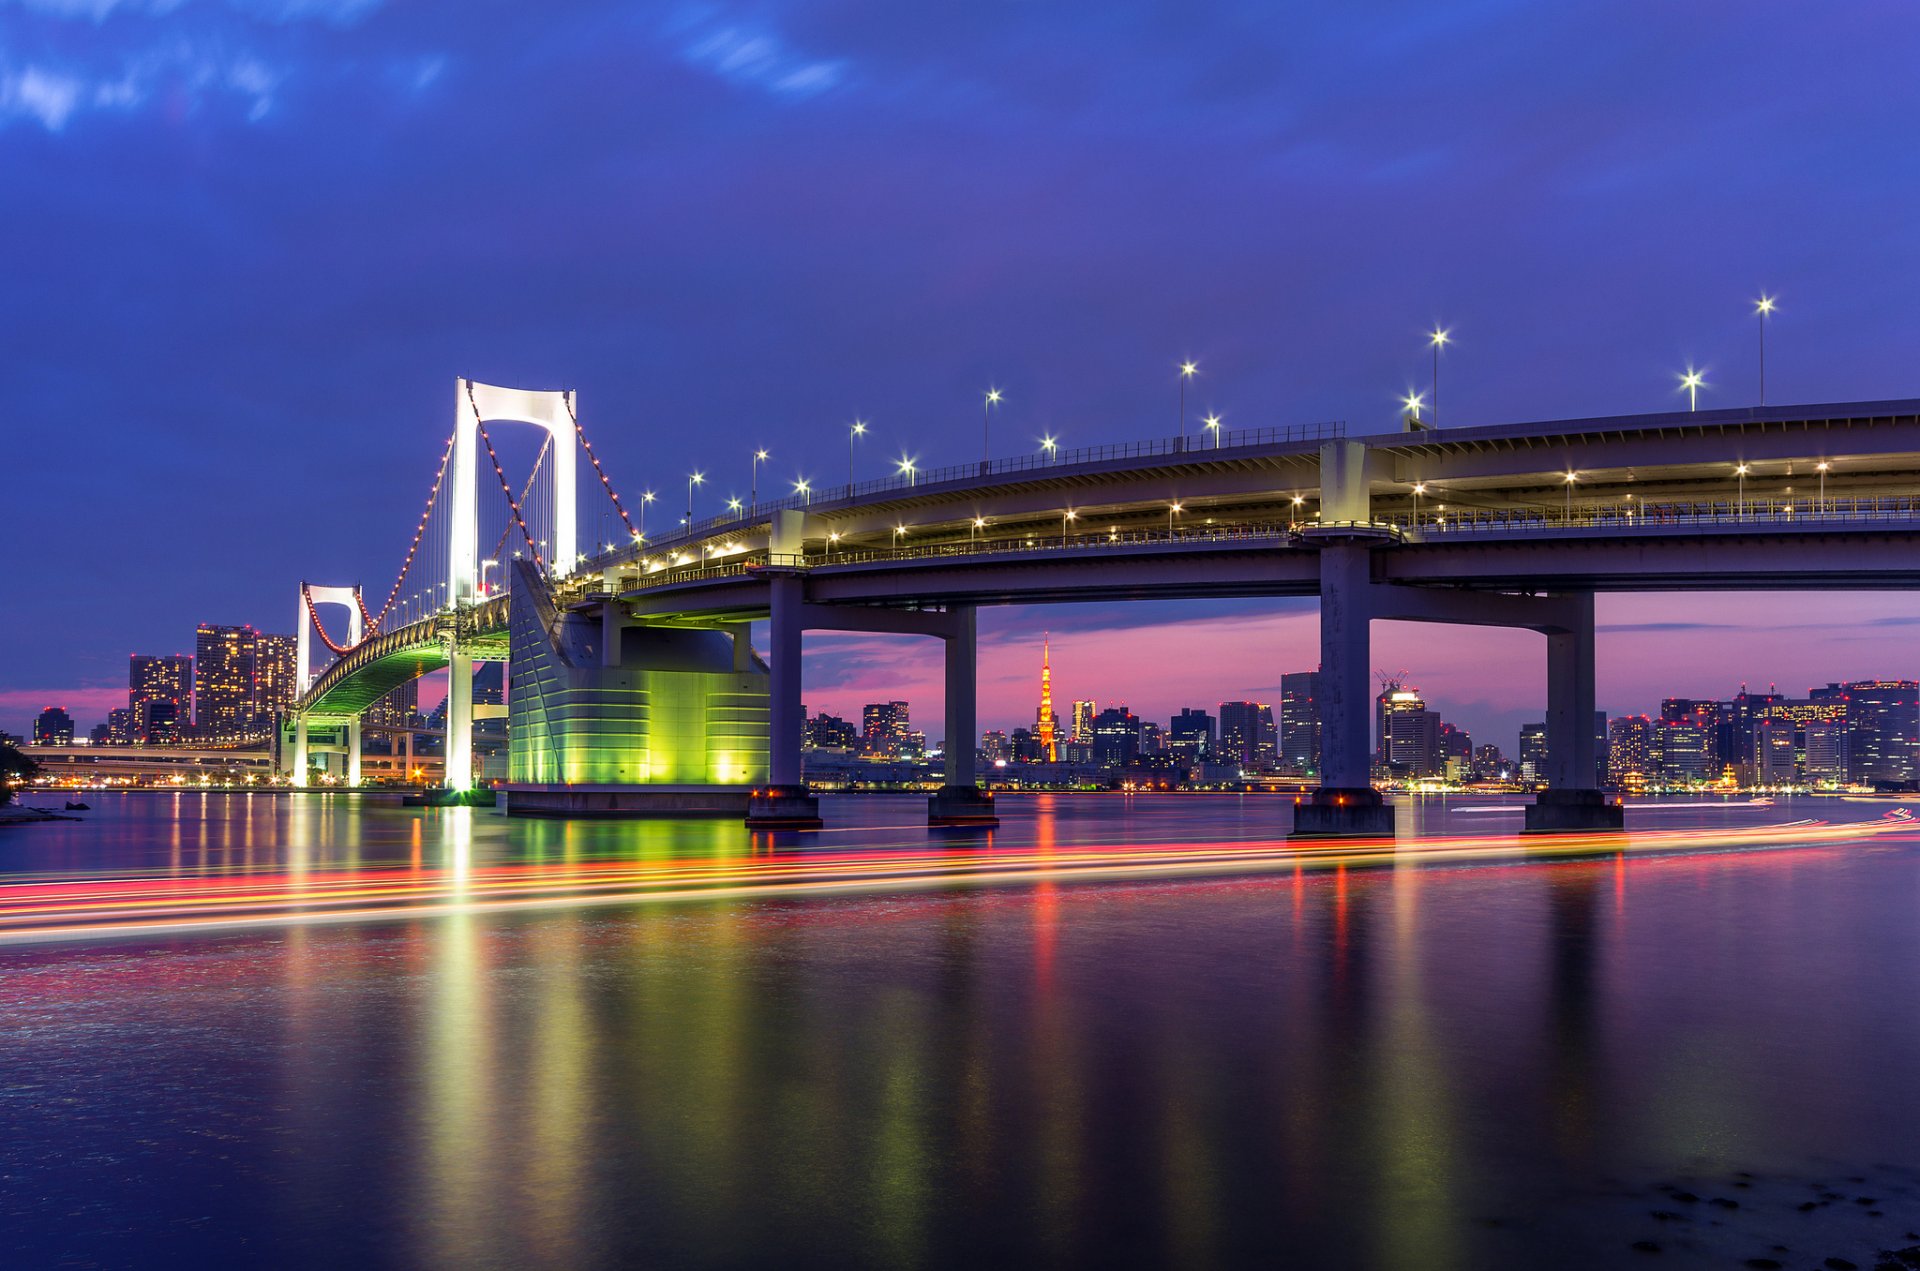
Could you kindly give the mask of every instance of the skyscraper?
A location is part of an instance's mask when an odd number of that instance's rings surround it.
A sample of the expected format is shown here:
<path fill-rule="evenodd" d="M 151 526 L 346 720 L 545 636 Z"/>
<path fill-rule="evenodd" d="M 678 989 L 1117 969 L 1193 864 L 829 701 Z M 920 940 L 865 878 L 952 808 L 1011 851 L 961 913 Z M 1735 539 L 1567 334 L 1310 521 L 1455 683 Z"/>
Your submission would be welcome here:
<path fill-rule="evenodd" d="M 1542 722 L 1523 725 L 1519 731 L 1518 744 L 1518 761 L 1522 778 L 1542 781 L 1546 775 L 1548 754 L 1546 724 Z"/>
<path fill-rule="evenodd" d="M 1319 710 L 1320 672 L 1316 670 L 1283 674 L 1281 680 L 1280 757 L 1284 768 L 1295 773 L 1312 774 L 1319 772 L 1321 755 L 1321 724 Z"/>
<path fill-rule="evenodd" d="M 1129 762 L 1138 755 L 1140 747 L 1141 721 L 1123 704 L 1108 708 L 1097 715 L 1094 721 L 1094 761 L 1101 765 L 1120 766 Z"/>
<path fill-rule="evenodd" d="M 1859 784 L 1904 785 L 1916 779 L 1916 759 L 1920 757 L 1920 682 L 1901 680 L 1880 680 L 1849 683 L 1845 686 L 1850 737 L 1850 778 Z"/>
<path fill-rule="evenodd" d="M 1618 716 L 1610 721 L 1608 736 L 1608 769 L 1612 783 L 1620 785 L 1639 785 L 1651 780 L 1655 774 L 1653 758 L 1654 725 L 1649 715 Z"/>
<path fill-rule="evenodd" d="M 1050 664 L 1050 635 L 1043 639 L 1043 661 L 1040 700 L 1037 710 L 1036 727 L 1036 736 L 1046 762 L 1056 762 L 1058 757 L 1057 717 L 1052 704 Z"/>
<path fill-rule="evenodd" d="M 33 742 L 38 745 L 71 745 L 74 739 L 75 727 L 72 717 L 64 708 L 57 706 L 46 706 L 36 719 L 33 728 Z"/>
<path fill-rule="evenodd" d="M 1212 754 L 1215 748 L 1215 719 L 1203 710 L 1185 707 L 1171 720 L 1168 732 L 1169 749 L 1183 762 L 1190 764 Z"/>
<path fill-rule="evenodd" d="M 869 757 L 889 759 L 903 757 L 908 754 L 910 746 L 910 724 L 908 703 L 901 701 L 868 704 L 863 707 L 863 753 Z"/>
<path fill-rule="evenodd" d="M 1093 722 L 1097 707 L 1095 702 L 1090 700 L 1076 700 L 1073 704 L 1073 725 L 1072 736 L 1074 741 L 1090 745 L 1093 737 Z"/>
<path fill-rule="evenodd" d="M 1439 752 L 1439 716 L 1430 710 L 1418 693 L 1394 681 L 1387 685 L 1377 699 L 1380 760 L 1383 766 L 1410 776 L 1428 776 L 1443 770 L 1444 761 Z"/>
<path fill-rule="evenodd" d="M 178 741 L 191 718 L 192 688 L 192 659 L 184 655 L 135 655 L 129 657 L 129 702 L 125 725 L 117 735 L 111 726 L 109 732 L 118 740 L 161 743 Z"/>
<path fill-rule="evenodd" d="M 291 708 L 299 690 L 296 668 L 297 639 L 294 635 L 254 633 L 254 666 L 253 705 L 254 731 L 264 731 L 270 728 L 277 717 Z"/>
<path fill-rule="evenodd" d="M 254 726 L 254 630 L 247 626 L 222 626 L 202 624 L 197 628 L 194 664 L 195 727 L 204 739 L 216 741 L 237 740 Z"/>
<path fill-rule="evenodd" d="M 1219 707 L 1219 749 L 1224 762 L 1256 766 L 1275 757 L 1277 737 L 1270 705 L 1251 702 L 1222 702 Z"/>
<path fill-rule="evenodd" d="M 1765 785 L 1783 785 L 1791 783 L 1796 778 L 1795 738 L 1792 720 L 1763 717 L 1753 721 L 1751 728 L 1752 765 L 1755 781 Z"/>

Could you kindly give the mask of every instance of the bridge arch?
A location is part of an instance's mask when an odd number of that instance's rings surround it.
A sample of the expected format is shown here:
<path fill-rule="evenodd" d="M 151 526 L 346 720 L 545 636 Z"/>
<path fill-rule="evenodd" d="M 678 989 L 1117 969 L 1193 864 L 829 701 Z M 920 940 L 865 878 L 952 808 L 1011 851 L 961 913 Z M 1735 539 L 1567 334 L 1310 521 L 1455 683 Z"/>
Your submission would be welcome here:
<path fill-rule="evenodd" d="M 572 390 L 539 391 L 501 387 L 462 378 L 457 380 L 452 472 L 448 597 L 453 604 L 467 604 L 478 598 L 478 456 L 479 430 L 488 422 L 505 421 L 526 423 L 544 429 L 552 438 L 552 470 L 555 524 L 549 565 L 554 578 L 571 573 L 576 560 L 576 399 Z"/>
<path fill-rule="evenodd" d="M 311 664 L 311 637 L 318 625 L 317 608 L 322 605 L 338 605 L 348 610 L 348 637 L 345 650 L 350 651 L 364 640 L 366 611 L 359 586 L 318 586 L 303 582 L 299 589 L 296 625 L 297 637 L 296 663 L 299 691 L 303 694 L 311 687 L 317 675 Z"/>

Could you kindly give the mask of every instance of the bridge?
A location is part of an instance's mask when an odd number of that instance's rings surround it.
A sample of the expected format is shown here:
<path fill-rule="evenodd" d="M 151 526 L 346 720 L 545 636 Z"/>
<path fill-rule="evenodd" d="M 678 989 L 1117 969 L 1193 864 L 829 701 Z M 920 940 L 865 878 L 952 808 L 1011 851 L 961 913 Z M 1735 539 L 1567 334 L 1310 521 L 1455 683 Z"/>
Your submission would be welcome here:
<path fill-rule="evenodd" d="M 975 616 L 980 605 L 1216 597 L 1317 596 L 1321 607 L 1322 788 L 1295 815 L 1298 834 L 1391 833 L 1391 819 L 1370 784 L 1370 623 L 1393 619 L 1524 628 L 1546 637 L 1548 786 L 1527 818 L 1534 831 L 1615 828 L 1621 815 L 1595 788 L 1593 595 L 1605 591 L 1909 588 L 1920 574 L 1920 400 L 1643 415 L 1434 430 L 1409 417 L 1398 430 L 1353 437 L 1337 422 L 1037 453 L 925 472 L 904 460 L 892 476 L 825 489 L 802 479 L 789 497 L 741 504 L 650 537 L 629 520 L 622 541 L 574 551 L 570 490 L 554 485 L 543 529 L 529 525 L 484 428 L 500 419 L 531 421 L 589 459 L 606 495 L 621 505 L 578 425 L 571 394 L 520 393 L 461 381 L 453 457 L 464 427 L 486 444 L 520 549 L 495 595 L 475 573 L 475 462 L 444 462 L 421 527 L 429 527 L 443 483 L 455 490 L 441 598 L 412 620 L 383 630 L 407 572 L 358 640 L 325 640 L 343 656 L 303 694 L 294 719 L 347 719 L 412 673 L 504 655 L 512 664 L 510 811 L 564 815 L 744 810 L 759 824 L 818 823 L 801 777 L 800 642 L 804 630 L 884 632 L 940 639 L 946 661 L 946 786 L 929 807 L 934 821 L 991 821 L 974 769 Z M 449 698 L 449 784 L 470 781 L 468 760 L 455 761 L 455 698 Z M 751 648 L 748 623 L 769 623 L 768 659 Z"/>

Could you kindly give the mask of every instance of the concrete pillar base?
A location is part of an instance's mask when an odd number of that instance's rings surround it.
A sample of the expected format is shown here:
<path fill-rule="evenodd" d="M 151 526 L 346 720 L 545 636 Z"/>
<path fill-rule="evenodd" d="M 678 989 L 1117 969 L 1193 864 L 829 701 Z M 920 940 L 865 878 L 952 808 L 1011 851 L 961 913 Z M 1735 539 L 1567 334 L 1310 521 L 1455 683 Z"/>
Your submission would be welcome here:
<path fill-rule="evenodd" d="M 928 825 L 933 826 L 961 826 L 994 827 L 1000 823 L 992 794 L 981 790 L 976 785 L 947 785 L 930 797 L 928 807 Z"/>
<path fill-rule="evenodd" d="M 808 793 L 804 786 L 770 786 L 753 792 L 749 802 L 745 823 L 748 827 L 758 829 L 818 829 L 824 826 L 819 813 L 818 798 Z"/>
<path fill-rule="evenodd" d="M 1364 787 L 1354 789 L 1322 788 L 1315 791 L 1309 801 L 1296 805 L 1293 831 L 1289 837 L 1295 839 L 1339 838 L 1391 838 L 1395 836 L 1394 811 L 1374 788 Z"/>
<path fill-rule="evenodd" d="M 1535 804 L 1526 808 L 1524 832 L 1529 834 L 1566 833 L 1619 833 L 1624 829 L 1624 808 L 1618 803 L 1607 800 L 1602 791 L 1591 789 L 1549 789 L 1537 793 Z"/>

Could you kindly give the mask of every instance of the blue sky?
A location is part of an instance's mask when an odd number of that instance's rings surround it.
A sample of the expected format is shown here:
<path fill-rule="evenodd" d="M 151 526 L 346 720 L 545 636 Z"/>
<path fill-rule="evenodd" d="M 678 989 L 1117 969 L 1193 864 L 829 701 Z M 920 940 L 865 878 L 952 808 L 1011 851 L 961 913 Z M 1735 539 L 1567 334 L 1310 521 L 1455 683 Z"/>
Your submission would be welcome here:
<path fill-rule="evenodd" d="M 453 377 L 578 389 L 589 434 L 623 491 L 672 488 L 695 465 L 744 490 L 751 447 L 769 447 L 773 479 L 835 474 L 851 417 L 874 420 L 868 475 L 904 451 L 931 465 L 968 459 L 979 389 L 991 380 L 1009 394 L 996 432 L 1009 452 L 1050 431 L 1073 445 L 1171 432 L 1177 358 L 1201 361 L 1191 404 L 1241 427 L 1325 419 L 1390 427 L 1396 395 L 1428 378 L 1421 331 L 1437 319 L 1457 336 L 1443 374 L 1443 424 L 1671 408 L 1681 367 L 1708 367 L 1707 406 L 1751 402 L 1756 374 L 1749 300 L 1763 288 L 1782 297 L 1767 354 L 1770 399 L 1812 401 L 1915 395 L 1916 303 L 1920 11 L 1907 4 L 727 4 L 602 5 L 356 0 L 0 0 L 0 309 L 12 551 L 0 635 L 0 727 L 18 731 L 44 701 L 72 701 L 82 717 L 124 683 L 126 653 L 185 649 L 198 620 L 290 626 L 296 581 L 391 580 L 445 436 Z M 1615 602 L 1619 621 L 1718 624 L 1661 633 L 1658 685 L 1603 649 L 1602 704 L 1638 710 L 1654 691 L 1730 693 L 1737 681 L 1917 671 L 1897 622 L 1827 645 L 1784 600 L 1705 598 Z M 1381 658 L 1503 745 L 1540 695 L 1469 674 L 1477 640 L 1438 657 L 1383 630 Z M 822 640 L 809 698 L 838 707 L 927 664 Z M 982 619 L 996 674 L 1030 679 L 1030 642 L 1048 625 L 1114 631 L 1127 613 L 1001 611 Z M 1154 666 L 1102 660 L 1101 683 L 1070 688 L 1162 714 L 1179 705 Z M 1268 655 L 1275 674 L 1225 668 L 1213 699 L 1255 693 L 1314 654 L 1291 633 Z M 1181 610 L 1175 625 L 1270 615 L 1277 641 L 1299 609 L 1239 605 Z M 1903 599 L 1849 601 L 1865 620 L 1912 614 Z M 1757 634 L 1741 667 L 1724 659 L 1727 627 Z M 1013 699 L 988 696 L 982 722 L 1012 723 Z"/>

